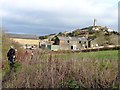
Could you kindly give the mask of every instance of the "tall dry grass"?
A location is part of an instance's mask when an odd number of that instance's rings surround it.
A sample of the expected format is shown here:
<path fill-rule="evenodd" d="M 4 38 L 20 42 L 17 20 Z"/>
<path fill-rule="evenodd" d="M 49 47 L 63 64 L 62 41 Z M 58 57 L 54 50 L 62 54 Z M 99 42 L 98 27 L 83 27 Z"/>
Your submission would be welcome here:
<path fill-rule="evenodd" d="M 21 61 L 21 57 L 24 57 L 24 54 L 23 49 L 22 49 L 20 44 L 10 39 L 7 34 L 3 31 L 2 34 L 2 43 L 1 41 L 2 45 L 1 50 L 2 56 L 0 56 L 1 57 L 2 57 L 1 63 L 0 61 L 1 67 L 0 67 L 2 71 L 3 72 L 1 72 L 4 77 L 5 71 L 7 68 L 6 68 L 8 64 L 8 62 L 7 53 L 10 48 L 10 46 L 14 46 L 17 50 L 16 55 L 19 61 L 20 59 Z"/>
<path fill-rule="evenodd" d="M 3 88 L 102 88 L 100 89 L 107 88 L 118 88 L 118 64 L 117 60 L 105 60 L 87 59 L 75 57 L 73 53 L 70 53 L 70 57 L 69 60 L 65 60 L 64 58 L 59 58 L 59 55 L 54 53 L 50 54 L 43 51 L 39 51 L 35 52 L 35 55 L 31 61 L 29 54 L 27 57 L 25 57 L 21 67 L 20 68 L 17 72 L 12 74 L 11 79 L 3 83 Z"/>

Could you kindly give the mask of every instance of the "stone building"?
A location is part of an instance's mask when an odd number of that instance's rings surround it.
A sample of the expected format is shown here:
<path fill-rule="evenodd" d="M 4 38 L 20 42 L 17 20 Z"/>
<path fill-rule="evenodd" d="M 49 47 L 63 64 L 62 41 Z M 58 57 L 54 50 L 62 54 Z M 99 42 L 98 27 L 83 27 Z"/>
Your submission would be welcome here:
<path fill-rule="evenodd" d="M 91 42 L 92 40 L 85 37 L 69 37 L 55 36 L 53 40 L 53 43 L 48 45 L 46 45 L 46 49 L 47 48 L 51 50 L 79 50 L 87 48 L 90 48 L 91 46 Z"/>

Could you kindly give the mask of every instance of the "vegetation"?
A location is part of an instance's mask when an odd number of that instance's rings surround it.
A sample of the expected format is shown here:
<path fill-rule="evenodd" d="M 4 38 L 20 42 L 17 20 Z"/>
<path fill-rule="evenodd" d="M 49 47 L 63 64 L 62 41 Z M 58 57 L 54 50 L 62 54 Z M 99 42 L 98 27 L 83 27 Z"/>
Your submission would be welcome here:
<path fill-rule="evenodd" d="M 85 28 L 79 29 L 77 29 L 73 31 L 68 33 L 64 32 L 60 32 L 57 34 L 55 35 L 58 36 L 62 36 L 69 37 L 67 36 L 74 37 L 79 37 L 77 36 L 84 37 L 82 36 L 86 37 L 86 36 L 91 39 L 93 39 L 95 43 L 99 43 L 97 44 L 101 46 L 112 45 L 118 45 L 118 36 L 120 36 L 120 33 L 115 31 L 109 32 L 107 27 L 98 26 L 92 27 L 94 26 L 90 26 Z M 45 35 L 47 36 L 41 36 L 38 38 L 43 39 L 47 39 L 51 36 L 49 35 Z M 94 30 L 94 28 L 97 28 L 97 30 Z"/>
<path fill-rule="evenodd" d="M 64 60 L 69 60 L 70 58 L 75 57 L 75 58 L 78 58 L 80 61 L 81 59 L 88 59 L 89 60 L 93 59 L 93 60 L 97 59 L 97 60 L 118 60 L 118 51 L 117 50 L 109 50 L 109 51 L 97 51 L 97 52 L 80 52 L 80 53 L 71 53 L 71 52 L 67 52 L 65 53 L 64 51 L 63 53 L 60 54 L 60 53 L 56 54 L 58 58 L 59 58 L 61 59 L 64 58 Z M 74 55 L 74 56 L 73 56 Z M 60 57 L 61 57 L 61 58 Z"/>
<path fill-rule="evenodd" d="M 117 56 L 117 51 L 112 51 L 112 54 L 110 53 L 111 51 L 105 51 L 89 53 L 70 53 L 72 52 L 66 53 L 51 53 L 50 55 L 50 52 L 46 53 L 46 51 L 36 51 L 35 54 L 34 58 L 31 60 L 29 56 L 26 57 L 22 63 L 21 68 L 15 73 L 13 73 L 13 75 L 10 79 L 9 81 L 3 83 L 3 87 L 12 88 L 56 88 L 102 88 L 100 89 L 107 88 L 114 88 L 112 89 L 118 88 L 118 65 L 117 58 L 114 58 Z M 108 55 L 112 55 L 113 54 L 114 57 L 110 59 Z M 103 56 L 103 58 L 101 58 L 99 57 Z"/>
<path fill-rule="evenodd" d="M 94 41 L 98 43 L 100 45 L 106 46 L 107 45 L 118 45 L 118 38 L 119 36 L 118 35 L 113 33 L 109 33 L 109 34 L 102 31 L 96 31 L 98 32 L 94 32 L 96 33 L 94 34 L 96 38 L 95 39 Z"/>
<path fill-rule="evenodd" d="M 7 76 L 9 71 L 8 63 L 7 60 L 6 56 L 7 50 L 8 50 L 10 45 L 14 45 L 18 50 L 17 55 L 18 53 L 17 60 L 17 61 L 15 65 L 15 71 L 10 77 L 8 81 L 3 82 L 3 88 L 82 88 L 80 89 L 89 88 L 101 88 L 99 89 L 108 88 L 114 89 L 118 88 L 119 83 L 118 78 L 118 52 L 117 50 L 109 51 L 88 52 L 86 54 L 85 52 L 75 53 L 65 51 L 63 52 L 56 52 L 40 50 L 35 50 L 33 59 L 31 59 L 30 54 L 26 55 L 23 50 L 18 47 L 20 47 L 19 44 L 16 43 L 8 39 L 6 35 L 3 35 L 3 48 L 2 46 L 3 52 L 3 62 L 5 62 L 6 63 L 2 63 L 5 65 L 3 69 L 3 77 Z"/>
<path fill-rule="evenodd" d="M 22 46 L 17 43 L 9 39 L 5 33 L 3 31 L 2 34 L 2 63 L 1 66 L 3 67 L 0 67 L 4 70 L 2 72 L 3 76 L 9 71 L 9 67 L 7 57 L 7 53 L 10 47 L 10 46 L 14 46 L 17 50 L 16 55 L 18 60 L 19 58 L 19 61 L 22 56 L 24 57 L 23 53 L 23 49 L 20 47 Z M 20 66 L 16 64 L 16 68 L 17 70 L 17 66 Z M 19 55 L 21 56 L 18 56 Z"/>
<path fill-rule="evenodd" d="M 2 50 L 2 35 L 1 31 L 2 31 L 0 27 L 0 50 Z M 2 65 L 2 52 L 0 52 L 0 65 Z M 2 80 L 2 70 L 0 68 L 0 80 Z"/>
<path fill-rule="evenodd" d="M 41 39 L 47 39 L 49 37 L 47 36 L 39 36 L 39 39 L 43 40 Z"/>

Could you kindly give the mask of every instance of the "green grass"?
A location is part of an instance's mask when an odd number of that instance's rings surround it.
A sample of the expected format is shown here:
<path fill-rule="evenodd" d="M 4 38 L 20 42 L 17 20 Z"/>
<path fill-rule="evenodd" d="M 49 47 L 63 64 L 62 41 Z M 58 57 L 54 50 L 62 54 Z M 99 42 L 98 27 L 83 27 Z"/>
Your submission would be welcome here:
<path fill-rule="evenodd" d="M 74 53 L 70 53 L 60 54 L 56 54 L 57 58 L 64 60 L 70 60 L 72 58 L 79 60 L 81 59 L 85 59 L 92 60 L 90 59 L 104 60 L 118 60 L 119 58 L 118 59 L 119 54 L 118 56 L 118 50 L 111 50 L 107 51 L 103 51 L 91 52 L 86 52 Z"/>
<path fill-rule="evenodd" d="M 104 51 L 92 52 L 82 53 L 78 54 L 82 56 L 81 57 L 85 58 L 83 57 L 88 57 L 92 59 L 95 59 L 102 60 L 100 59 L 105 60 L 107 59 L 112 60 L 118 60 L 118 51 L 116 50 L 112 50 L 114 51 L 111 50 L 109 51 Z"/>
<path fill-rule="evenodd" d="M 16 62 L 14 65 L 14 72 L 15 72 L 19 71 L 21 64 L 20 64 Z M 6 66 L 5 70 L 5 74 L 8 75 L 10 71 L 9 63 L 7 63 Z"/>

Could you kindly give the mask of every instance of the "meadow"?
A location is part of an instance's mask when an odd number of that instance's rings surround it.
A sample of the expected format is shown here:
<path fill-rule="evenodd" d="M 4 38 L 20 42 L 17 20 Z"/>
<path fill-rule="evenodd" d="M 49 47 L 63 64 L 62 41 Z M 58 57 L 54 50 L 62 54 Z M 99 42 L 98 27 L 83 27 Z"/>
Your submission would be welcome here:
<path fill-rule="evenodd" d="M 65 60 L 70 60 L 70 58 L 74 57 L 78 59 L 78 60 L 81 59 L 87 59 L 92 60 L 90 59 L 104 60 L 109 60 L 107 59 L 112 60 L 118 60 L 119 56 L 118 58 L 118 51 L 116 50 L 107 50 L 109 51 L 104 51 L 90 52 L 86 52 L 72 53 L 68 53 L 58 54 L 58 58 L 60 58 L 60 57 L 64 59 Z M 56 53 L 55 55 L 57 55 Z"/>

